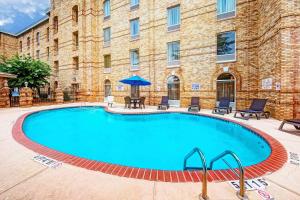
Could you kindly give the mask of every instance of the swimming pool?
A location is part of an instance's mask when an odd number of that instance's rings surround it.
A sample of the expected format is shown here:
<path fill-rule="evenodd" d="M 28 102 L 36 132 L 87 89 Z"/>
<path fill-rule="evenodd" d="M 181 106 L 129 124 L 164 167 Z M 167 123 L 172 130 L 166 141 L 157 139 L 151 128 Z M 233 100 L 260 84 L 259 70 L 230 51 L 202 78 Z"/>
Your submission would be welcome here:
<path fill-rule="evenodd" d="M 149 114 L 141 115 L 113 114 L 105 111 L 102 107 L 77 107 L 42 111 L 32 114 L 26 117 L 23 123 L 23 130 L 25 134 L 30 140 L 49 148 L 78 157 L 86 159 L 130 167 L 157 170 L 183 170 L 183 162 L 185 155 L 189 153 L 194 147 L 199 147 L 203 152 L 208 163 L 213 158 L 226 150 L 230 150 L 236 153 L 244 166 L 255 165 L 267 159 L 271 153 L 270 145 L 261 137 L 252 131 L 238 124 L 205 116 L 180 113 Z M 199 159 L 195 156 L 188 161 L 188 166 L 201 166 Z M 214 165 L 214 169 L 229 169 L 221 160 Z M 226 157 L 226 159 L 234 168 L 236 165 L 232 159 Z"/>

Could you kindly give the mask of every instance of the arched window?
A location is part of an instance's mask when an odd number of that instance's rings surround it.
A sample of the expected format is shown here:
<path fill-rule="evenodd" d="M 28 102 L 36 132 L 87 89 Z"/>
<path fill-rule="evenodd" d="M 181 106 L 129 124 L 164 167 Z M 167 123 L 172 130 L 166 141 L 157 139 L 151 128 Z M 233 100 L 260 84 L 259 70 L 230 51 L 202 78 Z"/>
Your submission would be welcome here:
<path fill-rule="evenodd" d="M 176 76 L 172 75 L 174 76 L 171 76 L 167 79 L 168 93 L 169 100 L 180 100 L 180 79 Z"/>
<path fill-rule="evenodd" d="M 218 76 L 217 81 L 217 100 L 218 102 L 221 98 L 225 97 L 229 98 L 231 102 L 235 102 L 235 78 L 232 74 L 228 73 L 222 73 L 222 74 Z"/>
<path fill-rule="evenodd" d="M 105 92 L 104 96 L 106 97 L 111 96 L 111 92 L 112 86 L 111 85 L 111 81 L 107 79 L 106 81 L 105 79 L 104 87 L 104 91 L 105 89 L 104 94 Z"/>
<path fill-rule="evenodd" d="M 72 12 L 72 18 L 75 23 L 78 23 L 78 14 L 79 12 L 78 7 L 76 4 L 74 7 L 73 5 Z"/>

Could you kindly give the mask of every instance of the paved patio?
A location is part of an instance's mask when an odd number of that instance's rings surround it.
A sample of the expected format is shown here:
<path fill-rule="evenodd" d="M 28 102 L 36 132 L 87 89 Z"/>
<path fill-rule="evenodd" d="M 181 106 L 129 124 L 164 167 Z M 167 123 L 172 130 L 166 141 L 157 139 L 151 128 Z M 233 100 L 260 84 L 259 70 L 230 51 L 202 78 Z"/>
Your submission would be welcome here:
<path fill-rule="evenodd" d="M 201 191 L 201 183 L 170 183 L 149 181 L 120 177 L 97 172 L 65 164 L 56 169 L 48 168 L 32 160 L 36 153 L 19 144 L 12 138 L 11 129 L 18 117 L 28 112 L 50 108 L 71 106 L 100 105 L 93 103 L 76 103 L 72 104 L 67 104 L 51 106 L 24 108 L 18 108 L 0 109 L 0 185 L 0 199 L 6 200 L 17 199 L 35 199 L 39 200 L 54 199 L 83 199 L 136 200 L 159 200 L 176 199 L 181 200 L 185 199 L 194 200 L 199 199 L 199 195 Z M 300 199 L 300 167 L 286 163 L 283 168 L 271 174 L 265 175 L 264 178 L 268 181 L 269 185 L 266 190 L 276 199 L 291 200 L 295 200 Z M 288 152 L 300 153 L 300 137 L 292 134 L 288 134 L 277 130 L 281 122 L 274 119 L 263 119 L 259 121 L 252 119 L 248 121 L 233 118 L 232 114 L 223 117 L 240 121 L 263 131 L 269 134 L 282 143 Z M 226 182 L 213 182 L 208 184 L 208 194 L 210 199 L 223 200 L 229 200 L 238 199 L 235 194 L 235 190 Z M 261 199 L 255 191 L 247 192 L 249 199 Z M 110 109 L 117 112 L 124 112 L 123 105 L 115 105 Z M 152 112 L 156 110 L 156 107 L 148 107 L 141 112 Z M 211 114 L 211 110 L 201 110 L 201 113 Z M 130 110 L 126 109 L 126 112 L 135 112 L 140 110 Z M 186 110 L 181 108 L 173 108 L 170 110 Z"/>

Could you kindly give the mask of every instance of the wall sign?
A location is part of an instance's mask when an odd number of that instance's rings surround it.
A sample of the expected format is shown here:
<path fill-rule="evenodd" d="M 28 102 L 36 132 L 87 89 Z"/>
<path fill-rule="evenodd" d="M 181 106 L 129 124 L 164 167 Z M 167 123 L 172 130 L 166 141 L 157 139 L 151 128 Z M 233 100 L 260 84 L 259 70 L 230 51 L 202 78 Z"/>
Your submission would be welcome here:
<path fill-rule="evenodd" d="M 118 85 L 117 87 L 116 85 L 116 90 L 119 91 L 124 91 L 124 86 L 122 85 Z"/>
<path fill-rule="evenodd" d="M 161 87 L 159 86 L 157 86 L 157 91 L 161 91 Z"/>
<path fill-rule="evenodd" d="M 266 186 L 270 185 L 262 178 L 257 178 L 255 179 L 250 179 L 245 181 L 245 187 L 247 191 L 258 190 L 258 189 L 260 190 L 264 190 Z M 241 190 L 240 189 L 239 180 L 235 180 L 233 181 L 229 181 L 228 183 L 237 191 Z"/>
<path fill-rule="evenodd" d="M 272 89 L 272 78 L 265 78 L 267 79 L 263 79 L 262 82 L 262 89 L 263 89 L 267 90 Z"/>
<path fill-rule="evenodd" d="M 33 160 L 39 163 L 40 163 L 45 166 L 52 168 L 56 168 L 62 165 L 62 163 L 58 161 L 47 157 L 42 155 L 36 155 L 38 156 L 34 156 Z"/>
<path fill-rule="evenodd" d="M 192 89 L 191 87 L 192 91 L 199 91 L 200 89 L 200 83 L 192 83 Z"/>

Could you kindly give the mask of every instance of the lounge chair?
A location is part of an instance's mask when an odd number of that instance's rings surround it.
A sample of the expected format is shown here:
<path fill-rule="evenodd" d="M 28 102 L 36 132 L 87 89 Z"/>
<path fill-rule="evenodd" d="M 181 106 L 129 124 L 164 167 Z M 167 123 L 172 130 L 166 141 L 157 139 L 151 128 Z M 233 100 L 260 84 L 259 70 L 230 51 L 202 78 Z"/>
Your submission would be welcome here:
<path fill-rule="evenodd" d="M 131 109 L 131 98 L 129 96 L 125 96 L 127 97 L 124 97 L 125 104 L 125 108 L 127 108 Z"/>
<path fill-rule="evenodd" d="M 145 110 L 145 99 L 147 98 L 143 97 L 140 97 L 139 102 L 139 108 L 144 108 Z"/>
<path fill-rule="evenodd" d="M 284 119 L 279 128 L 279 130 L 282 130 L 284 125 L 287 124 L 293 125 L 297 130 L 300 130 L 300 119 Z"/>
<path fill-rule="evenodd" d="M 214 108 L 212 112 L 214 114 L 220 114 L 224 115 L 226 113 L 228 114 L 232 112 L 232 108 L 230 106 L 230 99 L 226 97 L 224 97 L 220 99 L 219 104 L 219 105 Z"/>
<path fill-rule="evenodd" d="M 158 110 L 165 110 L 169 108 L 169 102 L 168 104 L 169 99 L 168 96 L 162 96 L 161 101 L 161 102 L 158 106 Z"/>
<path fill-rule="evenodd" d="M 199 112 L 201 108 L 200 107 L 200 98 L 198 97 L 192 97 L 191 99 L 191 103 L 188 108 L 188 111 L 191 112 L 191 111 L 195 112 Z"/>
<path fill-rule="evenodd" d="M 265 106 L 267 102 L 267 99 L 253 99 L 251 105 L 249 109 L 245 110 L 237 110 L 234 115 L 235 118 L 241 118 L 247 120 L 254 115 L 256 116 L 257 120 L 258 120 L 263 116 L 268 119 L 270 115 L 270 112 L 266 111 L 264 111 Z M 242 117 L 237 117 L 238 112 L 241 116 Z"/>

